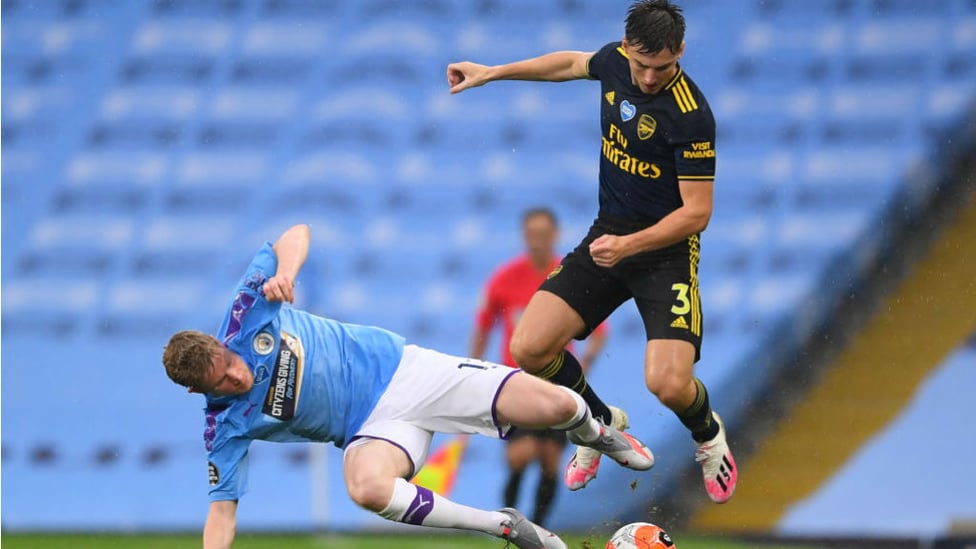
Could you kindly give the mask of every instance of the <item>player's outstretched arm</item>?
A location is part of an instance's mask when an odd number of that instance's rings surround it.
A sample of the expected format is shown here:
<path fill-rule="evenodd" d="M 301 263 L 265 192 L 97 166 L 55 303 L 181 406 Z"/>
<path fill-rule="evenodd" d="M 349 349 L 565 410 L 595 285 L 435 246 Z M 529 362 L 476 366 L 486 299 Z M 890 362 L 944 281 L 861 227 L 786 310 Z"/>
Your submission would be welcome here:
<path fill-rule="evenodd" d="M 236 517 L 237 501 L 230 500 L 211 502 L 203 534 L 203 549 L 229 549 L 233 541 L 236 529 Z"/>
<path fill-rule="evenodd" d="M 502 65 L 488 66 L 465 61 L 448 65 L 447 70 L 447 78 L 452 94 L 471 88 L 477 87 L 496 80 L 520 80 L 557 82 L 577 79 L 588 78 L 587 63 L 593 52 L 560 51 L 533 58 Z"/>
<path fill-rule="evenodd" d="M 273 248 L 278 261 L 277 273 L 265 283 L 263 290 L 266 298 L 270 301 L 286 301 L 290 303 L 294 301 L 294 284 L 298 274 L 307 257 L 310 243 L 310 230 L 308 225 L 300 224 L 290 228 L 274 243 Z"/>

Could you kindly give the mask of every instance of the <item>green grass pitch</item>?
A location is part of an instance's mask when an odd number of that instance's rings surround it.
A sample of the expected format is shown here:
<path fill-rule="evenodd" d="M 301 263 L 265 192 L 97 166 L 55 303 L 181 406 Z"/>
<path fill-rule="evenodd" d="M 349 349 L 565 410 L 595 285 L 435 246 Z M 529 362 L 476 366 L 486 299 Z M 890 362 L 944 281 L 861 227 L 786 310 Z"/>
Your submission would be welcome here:
<path fill-rule="evenodd" d="M 365 534 L 335 535 L 328 534 L 318 535 L 260 534 L 240 533 L 234 544 L 235 549 L 386 549 L 390 548 L 405 549 L 501 549 L 506 543 L 486 536 L 436 535 L 369 535 Z M 4 549 L 176 549 L 201 547 L 200 535 L 164 535 L 56 534 L 5 534 L 0 537 Z M 747 549 L 756 545 L 703 537 L 674 535 L 677 549 Z M 571 549 L 603 549 L 607 537 L 601 535 L 583 536 L 566 535 L 562 537 Z M 775 549 L 775 547 L 763 545 L 764 549 Z M 800 549 L 792 545 L 791 549 Z"/>

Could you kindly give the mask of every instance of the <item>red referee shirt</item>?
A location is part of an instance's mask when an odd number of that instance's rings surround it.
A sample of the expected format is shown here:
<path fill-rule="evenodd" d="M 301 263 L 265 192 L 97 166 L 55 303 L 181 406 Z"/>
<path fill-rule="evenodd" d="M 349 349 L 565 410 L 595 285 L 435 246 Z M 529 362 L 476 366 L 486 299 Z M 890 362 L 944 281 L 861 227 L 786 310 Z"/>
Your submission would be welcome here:
<path fill-rule="evenodd" d="M 501 362 L 511 367 L 517 367 L 509 351 L 509 343 L 518 319 L 533 295 L 549 274 L 560 262 L 558 258 L 554 258 L 549 267 L 541 271 L 535 269 L 527 255 L 522 255 L 503 265 L 494 272 L 486 285 L 476 317 L 477 327 L 487 333 L 500 319 L 503 327 L 503 337 L 501 341 Z M 602 331 L 606 329 L 604 323 L 596 329 Z"/>

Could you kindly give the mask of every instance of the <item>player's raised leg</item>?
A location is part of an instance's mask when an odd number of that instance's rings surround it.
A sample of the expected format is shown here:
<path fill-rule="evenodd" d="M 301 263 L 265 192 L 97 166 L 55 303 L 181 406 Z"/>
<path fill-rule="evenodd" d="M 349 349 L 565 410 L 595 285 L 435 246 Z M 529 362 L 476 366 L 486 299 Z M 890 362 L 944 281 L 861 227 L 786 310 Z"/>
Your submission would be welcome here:
<path fill-rule="evenodd" d="M 648 389 L 657 396 L 660 402 L 672 410 L 690 431 L 696 447 L 695 458 L 702 466 L 705 487 L 711 499 L 717 503 L 724 503 L 733 495 L 737 480 L 737 469 L 726 439 L 724 426 L 716 413 L 712 410 L 704 384 L 692 374 L 696 353 L 694 345 L 686 341 L 670 339 L 656 339 L 648 342 L 646 350 L 645 379 Z"/>
<path fill-rule="evenodd" d="M 599 418 L 609 425 L 612 420 L 609 409 L 588 384 L 579 361 L 566 348 L 572 339 L 586 330 L 585 324 L 581 316 L 565 301 L 555 294 L 542 290 L 535 293 L 523 312 L 515 328 L 510 345 L 512 355 L 519 367 L 536 376 L 574 390 L 583 397 L 595 417 Z"/>
<path fill-rule="evenodd" d="M 529 373 L 576 391 L 583 397 L 595 417 L 607 425 L 622 431 L 630 426 L 627 417 L 621 408 L 608 407 L 588 384 L 580 364 L 574 355 L 564 348 L 577 335 L 584 332 L 586 328 L 582 317 L 564 300 L 552 292 L 541 290 L 535 293 L 519 320 L 512 338 L 510 351 L 517 363 Z M 597 475 L 601 454 L 584 447 L 576 450 L 567 467 L 564 478 L 565 485 L 572 491 L 582 488 Z"/>
<path fill-rule="evenodd" d="M 564 387 L 551 384 L 534 377 L 520 373 L 511 377 L 498 395 L 496 412 L 500 422 L 534 428 L 551 428 L 566 431 L 568 438 L 576 444 L 609 456 L 623 466 L 636 470 L 649 470 L 654 464 L 653 455 L 645 445 L 635 438 L 593 418 L 589 408 L 580 395 Z"/>
<path fill-rule="evenodd" d="M 410 459 L 402 449 L 390 442 L 379 439 L 370 439 L 345 450 L 344 473 L 348 493 L 355 503 L 387 519 L 408 524 L 478 531 L 507 540 L 520 549 L 566 549 L 566 545 L 555 535 L 529 522 L 516 510 L 487 511 L 456 503 L 430 490 L 410 483 L 404 479 L 412 474 L 413 466 Z"/>

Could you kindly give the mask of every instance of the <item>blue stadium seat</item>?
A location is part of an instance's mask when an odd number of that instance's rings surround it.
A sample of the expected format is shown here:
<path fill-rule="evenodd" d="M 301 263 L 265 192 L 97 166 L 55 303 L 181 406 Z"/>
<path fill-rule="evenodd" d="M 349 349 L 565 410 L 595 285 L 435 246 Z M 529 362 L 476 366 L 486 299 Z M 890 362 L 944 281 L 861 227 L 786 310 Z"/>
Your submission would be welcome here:
<path fill-rule="evenodd" d="M 241 15 L 245 7 L 244 3 L 236 0 L 160 0 L 151 3 L 150 16 L 161 19 L 171 18 L 225 18 L 229 19 Z"/>
<path fill-rule="evenodd" d="M 159 54 L 199 56 L 215 56 L 226 52 L 231 45 L 235 27 L 233 23 L 222 18 L 191 18 L 187 17 L 149 21 L 138 28 L 133 39 L 133 53 L 144 56 Z"/>
<path fill-rule="evenodd" d="M 826 207 L 854 207 L 858 204 L 880 206 L 890 198 L 899 181 L 898 176 L 909 166 L 912 159 L 906 152 L 895 148 L 870 145 L 857 148 L 833 144 L 810 150 L 803 158 L 800 169 L 790 191 L 792 200 L 799 204 L 819 205 Z"/>
<path fill-rule="evenodd" d="M 739 44 L 736 50 L 738 54 L 746 56 L 759 55 L 773 55 L 783 57 L 804 57 L 812 54 L 829 55 L 836 53 L 845 46 L 845 32 L 847 28 L 843 19 L 831 18 L 821 20 L 804 18 L 770 21 L 758 19 L 741 31 Z"/>
<path fill-rule="evenodd" d="M 260 18 L 274 21 L 287 20 L 291 22 L 317 20 L 330 20 L 338 16 L 345 5 L 344 3 L 326 3 L 315 0 L 264 0 L 259 4 L 258 13 Z"/>
<path fill-rule="evenodd" d="M 787 0 L 758 0 L 754 3 L 755 13 L 761 21 L 767 19 L 778 22 L 786 21 L 795 22 L 800 21 L 821 22 L 827 20 L 843 19 L 851 15 L 856 9 L 855 3 L 844 0 L 830 0 L 816 3 L 794 2 Z"/>
<path fill-rule="evenodd" d="M 974 86 L 970 84 L 948 84 L 934 87 L 923 102 L 924 118 L 929 126 L 937 131 L 946 131 L 959 122 L 959 112 L 967 112 L 974 104 L 972 93 Z"/>

